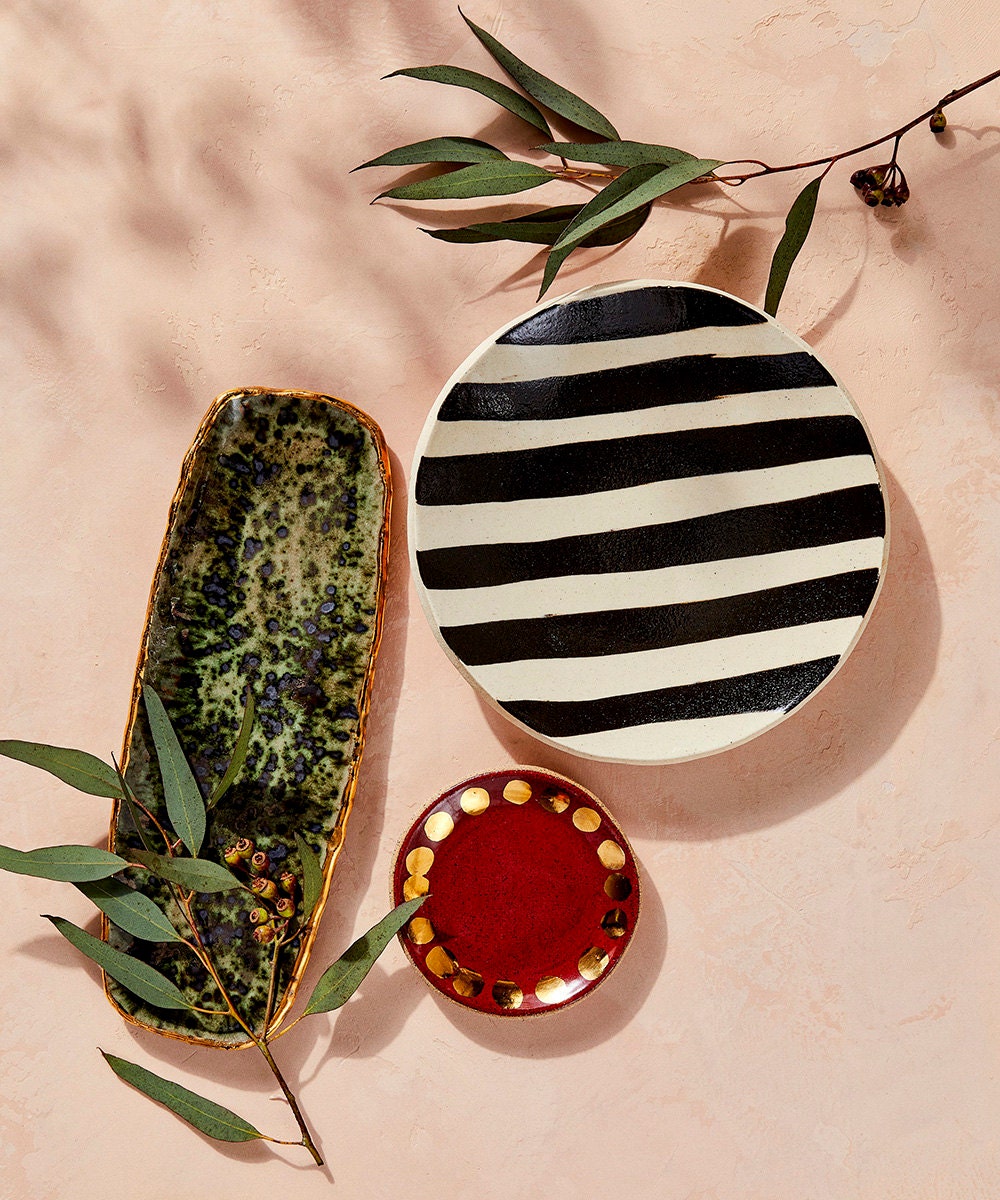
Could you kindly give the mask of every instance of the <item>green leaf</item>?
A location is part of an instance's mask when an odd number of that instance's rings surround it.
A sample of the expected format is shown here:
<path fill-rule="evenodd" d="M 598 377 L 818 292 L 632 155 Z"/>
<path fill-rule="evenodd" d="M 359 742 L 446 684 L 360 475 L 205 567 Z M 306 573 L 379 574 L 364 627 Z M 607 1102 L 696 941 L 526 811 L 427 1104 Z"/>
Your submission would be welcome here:
<path fill-rule="evenodd" d="M 244 1142 L 266 1138 L 254 1126 L 228 1109 L 152 1072 L 135 1064 L 101 1050 L 104 1059 L 115 1073 L 124 1081 L 172 1111 L 201 1132 L 216 1140 L 227 1142 Z"/>
<path fill-rule="evenodd" d="M 191 1010 L 195 1007 L 171 981 L 147 964 L 110 946 L 102 940 L 91 935 L 71 922 L 59 917 L 43 914 L 70 943 L 96 963 L 112 978 L 139 998 L 158 1008 Z"/>
<path fill-rule="evenodd" d="M 433 163 L 454 162 L 468 164 L 496 160 L 505 160 L 508 156 L 494 146 L 477 139 L 458 137 L 439 137 L 420 141 L 400 147 L 359 165 L 354 171 L 371 167 L 415 165 Z"/>
<path fill-rule="evenodd" d="M 421 896 L 398 906 L 361 937 L 354 942 L 344 955 L 328 968 L 317 983 L 303 1015 L 334 1011 L 342 1006 L 355 992 L 373 965 L 392 939 L 404 926 L 427 897 Z"/>
<path fill-rule="evenodd" d="M 582 205 L 558 206 L 499 222 L 482 222 L 459 228 L 422 231 L 439 240 L 457 243 L 476 243 L 506 240 L 551 246 L 558 238 L 570 220 L 582 210 Z M 647 205 L 599 229 L 581 244 L 590 247 L 616 244 L 634 235 L 647 219 L 652 206 Z"/>
<path fill-rule="evenodd" d="M 172 827 L 193 855 L 197 855 L 203 842 L 206 828 L 206 809 L 199 787 L 161 700 L 152 687 L 147 685 L 143 689 L 143 695 L 161 774 L 167 811 Z"/>
<path fill-rule="evenodd" d="M 707 174 L 722 163 L 719 159 L 690 159 L 650 173 L 652 164 L 643 164 L 629 169 L 594 198 L 567 227 L 556 246 L 571 240 L 579 244 L 592 232 L 609 221 L 631 211 Z M 598 206 L 595 202 L 607 196 L 613 187 L 615 191 L 613 201 Z"/>
<path fill-rule="evenodd" d="M 766 292 L 764 308 L 769 315 L 775 316 L 792 266 L 808 235 L 814 216 L 819 189 L 823 176 L 821 175 L 807 184 L 795 199 L 786 218 L 784 233 L 777 246 L 772 260 Z"/>
<path fill-rule="evenodd" d="M 388 198 L 403 200 L 445 199 L 503 195 L 527 190 L 551 182 L 554 177 L 550 172 L 534 164 L 507 160 L 499 163 L 494 162 L 473 164 L 430 179 L 396 187 L 380 194 L 376 199 Z"/>
<path fill-rule="evenodd" d="M 547 143 L 536 148 L 569 161 L 580 161 L 605 165 L 629 167 L 646 163 L 656 163 L 662 165 L 671 165 L 684 161 L 693 160 L 696 156 L 672 147 L 632 141 L 615 140 L 597 143 Z"/>
<path fill-rule="evenodd" d="M 481 73 L 466 69 L 440 65 L 402 69 L 392 72 L 383 78 L 402 76 L 466 88 L 478 92 L 541 131 L 551 138 L 553 133 L 543 115 L 533 104 L 511 88 Z"/>
<path fill-rule="evenodd" d="M 127 782 L 116 759 L 112 756 L 115 769 L 122 791 L 122 798 L 127 808 L 138 836 L 146 850 L 153 852 L 153 846 L 144 826 L 140 813 L 132 791 Z"/>
<path fill-rule="evenodd" d="M 115 770 L 88 752 L 25 741 L 5 740 L 0 742 L 0 755 L 23 762 L 47 771 L 82 792 L 100 797 L 117 798 L 122 794 Z"/>
<path fill-rule="evenodd" d="M 134 937 L 150 942 L 161 943 L 182 941 L 166 914 L 147 896 L 114 879 L 76 883 L 77 888 L 100 909 L 118 927 Z"/>
<path fill-rule="evenodd" d="M 491 35 L 474 23 L 459 10 L 468 26 L 498 64 L 534 99 L 549 109 L 580 127 L 606 138 L 618 139 L 618 132 L 606 117 L 575 94 L 555 83 L 523 62 Z"/>
<path fill-rule="evenodd" d="M 255 702 L 252 692 L 248 686 L 246 704 L 243 717 L 232 757 L 222 778 L 204 807 L 209 810 L 215 806 L 239 775 L 246 760 L 255 717 Z"/>
<path fill-rule="evenodd" d="M 241 881 L 224 866 L 206 859 L 173 858 L 145 851 L 131 850 L 129 854 L 131 860 L 142 865 L 157 877 L 199 893 L 214 893 L 243 887 Z"/>
<path fill-rule="evenodd" d="M 296 833 L 295 839 L 302 870 L 302 910 L 306 920 L 310 918 L 322 893 L 323 881 L 322 866 L 318 856 L 300 834 Z"/>
<path fill-rule="evenodd" d="M 24 852 L 0 845 L 0 869 L 16 873 L 65 882 L 80 882 L 106 878 L 128 866 L 128 862 L 117 855 L 101 849 L 83 845 L 61 845 Z"/>
<path fill-rule="evenodd" d="M 710 159 L 695 159 L 664 168 L 656 164 L 642 164 L 628 169 L 599 192 L 566 227 L 553 246 L 546 262 L 539 297 L 545 294 L 567 257 L 595 231 L 682 185 L 711 172 L 721 161 Z"/>

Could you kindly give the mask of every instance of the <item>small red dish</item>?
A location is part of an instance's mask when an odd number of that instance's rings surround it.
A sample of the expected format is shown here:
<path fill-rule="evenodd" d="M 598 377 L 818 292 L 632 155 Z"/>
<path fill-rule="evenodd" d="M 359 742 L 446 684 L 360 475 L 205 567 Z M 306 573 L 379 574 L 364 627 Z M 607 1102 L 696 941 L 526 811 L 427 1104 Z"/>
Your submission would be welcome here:
<path fill-rule="evenodd" d="M 565 777 L 535 767 L 477 775 L 449 789 L 421 814 L 404 839 L 395 862 L 393 885 L 396 904 L 422 894 L 429 897 L 399 936 L 409 957 L 436 990 L 462 1005 L 494 1015 L 528 1015 L 562 1008 L 590 992 L 617 964 L 631 938 L 639 912 L 639 882 L 635 859 L 623 834 L 593 794 Z"/>

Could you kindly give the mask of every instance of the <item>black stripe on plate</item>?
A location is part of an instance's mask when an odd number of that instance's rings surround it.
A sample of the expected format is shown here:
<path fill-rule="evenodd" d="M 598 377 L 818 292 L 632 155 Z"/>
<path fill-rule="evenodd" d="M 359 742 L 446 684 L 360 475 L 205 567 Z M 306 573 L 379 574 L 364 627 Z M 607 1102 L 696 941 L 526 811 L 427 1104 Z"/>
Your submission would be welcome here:
<path fill-rule="evenodd" d="M 862 615 L 867 610 L 878 584 L 879 570 L 871 568 L 725 597 L 685 603 L 514 619 L 441 627 L 441 636 L 458 658 L 468 666 L 532 660 L 606 656 L 648 651 Z"/>
<path fill-rule="evenodd" d="M 671 404 L 704 402 L 735 394 L 836 385 L 832 376 L 811 353 L 795 353 L 720 357 L 710 354 L 684 356 L 659 361 L 539 380 L 487 383 L 458 383 L 448 394 L 437 413 L 437 420 L 537 420 L 562 419 L 606 413 L 637 411 Z"/>
<path fill-rule="evenodd" d="M 718 326 L 747 326 L 766 322 L 767 318 L 734 298 L 701 289 L 658 286 L 621 292 L 555 305 L 529 317 L 496 340 L 500 344 L 533 345 L 563 345 L 616 340 Z"/>
<path fill-rule="evenodd" d="M 663 481 L 779 467 L 797 463 L 872 453 L 864 428 L 854 415 L 838 415 L 659 433 L 514 451 L 421 458 L 415 486 L 416 503 L 426 506 L 459 505 L 575 496 L 620 490 Z"/>
<path fill-rule="evenodd" d="M 554 738 L 565 738 L 603 731 L 628 728 L 666 721 L 707 718 L 755 712 L 786 712 L 809 696 L 836 667 L 840 657 L 832 656 L 795 665 L 735 677 L 589 701 L 538 701 L 526 700 L 506 702 L 501 706 L 519 721 L 539 733 Z"/>
<path fill-rule="evenodd" d="M 455 546 L 416 551 L 418 572 L 425 588 L 446 590 L 501 586 L 511 583 L 559 577 L 641 571 L 829 545 L 885 535 L 885 513 L 881 489 L 875 483 L 777 503 L 753 506 L 669 523 L 539 541 Z"/>

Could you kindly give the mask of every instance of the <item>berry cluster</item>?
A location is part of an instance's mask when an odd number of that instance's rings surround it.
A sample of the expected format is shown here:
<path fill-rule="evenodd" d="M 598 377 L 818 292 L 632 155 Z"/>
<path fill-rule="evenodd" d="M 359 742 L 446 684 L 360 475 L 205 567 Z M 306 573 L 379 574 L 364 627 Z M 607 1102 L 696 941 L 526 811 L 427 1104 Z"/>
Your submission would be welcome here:
<path fill-rule="evenodd" d="M 850 179 L 851 184 L 857 189 L 862 200 L 870 207 L 902 205 L 910 198 L 910 191 L 901 168 L 895 161 L 887 164 L 863 168 L 853 173 Z"/>
<path fill-rule="evenodd" d="M 223 859 L 229 867 L 245 871 L 250 876 L 249 889 L 258 901 L 258 905 L 248 914 L 253 928 L 251 937 L 259 944 L 266 945 L 286 936 L 291 922 L 295 917 L 298 905 L 299 883 L 297 876 L 291 871 L 282 871 L 275 876 L 272 863 L 266 851 L 256 850 L 252 839 L 242 838 L 224 852 Z"/>

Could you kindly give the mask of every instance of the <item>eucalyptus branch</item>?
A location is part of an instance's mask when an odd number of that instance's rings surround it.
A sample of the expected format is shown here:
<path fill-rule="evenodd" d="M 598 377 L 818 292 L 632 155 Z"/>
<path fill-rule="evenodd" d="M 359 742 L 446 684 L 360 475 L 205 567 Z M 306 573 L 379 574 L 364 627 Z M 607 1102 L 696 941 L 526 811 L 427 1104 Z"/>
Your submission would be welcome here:
<path fill-rule="evenodd" d="M 248 698 L 238 742 L 225 776 L 207 805 L 159 697 L 147 686 L 143 690 L 163 786 L 164 820 L 136 800 L 116 763 L 111 766 L 85 752 L 20 741 L 0 741 L 0 754 L 42 768 L 81 791 L 113 799 L 116 822 L 121 803 L 128 807 L 144 848 L 123 848 L 123 854 L 84 845 L 63 845 L 23 851 L 0 845 L 0 870 L 73 883 L 103 912 L 107 923 L 129 936 L 124 943 L 137 948 L 143 943 L 181 945 L 199 961 L 225 1008 L 208 1007 L 202 982 L 182 986 L 148 962 L 142 952 L 126 952 L 60 917 L 48 917 L 56 929 L 134 1000 L 154 1010 L 176 1010 L 200 1016 L 228 1017 L 265 1060 L 301 1132 L 299 1141 L 282 1140 L 263 1133 L 236 1113 L 140 1066 L 101 1051 L 107 1063 L 119 1077 L 208 1136 L 227 1142 L 262 1141 L 305 1148 L 318 1166 L 324 1163 L 297 1099 L 268 1046 L 278 993 L 282 950 L 305 932 L 316 915 L 325 888 L 320 858 L 300 834 L 272 855 L 243 836 L 224 851 L 222 864 L 200 854 L 209 831 L 208 810 L 239 773 L 247 752 L 253 715 L 252 696 Z M 196 895 L 240 891 L 255 901 L 244 935 L 270 957 L 266 1004 L 260 1017 L 241 1010 L 230 979 L 201 928 L 194 906 Z M 301 1016 L 335 1011 L 353 995 L 377 958 L 410 918 L 423 896 L 391 911 L 322 974 Z M 165 855 L 153 850 L 138 815 L 144 816 L 163 840 Z M 143 886 L 135 887 L 129 871 L 143 872 Z"/>
<path fill-rule="evenodd" d="M 543 296 L 567 258 L 580 247 L 617 245 L 635 236 L 656 204 L 695 184 L 718 183 L 735 188 L 762 176 L 821 168 L 821 173 L 801 190 L 788 213 L 785 232 L 773 256 L 764 307 L 774 315 L 791 267 L 812 224 L 819 184 L 837 163 L 892 141 L 891 161 L 855 171 L 850 180 L 867 206 L 904 205 L 911 192 L 897 160 L 901 137 L 926 120 L 936 135 L 946 128 L 945 108 L 1000 77 L 1000 69 L 948 93 L 937 104 L 884 135 L 823 157 L 776 165 L 754 158 L 727 160 L 703 158 L 675 147 L 625 140 L 605 116 L 577 96 L 527 65 L 490 34 L 462 14 L 468 27 L 497 64 L 524 94 L 477 72 L 445 66 L 408 68 L 392 74 L 469 89 L 493 100 L 551 140 L 535 148 L 558 159 L 558 168 L 523 160 L 476 138 L 434 137 L 391 150 L 360 165 L 365 168 L 434 164 L 446 166 L 446 173 L 383 190 L 374 199 L 413 201 L 497 197 L 520 193 L 559 180 L 599 189 L 585 204 L 550 207 L 525 214 L 452 228 L 423 230 L 439 240 L 459 243 L 513 241 L 549 247 L 539 297 Z M 553 114 L 601 140 L 584 142 L 554 142 L 546 113 Z"/>

